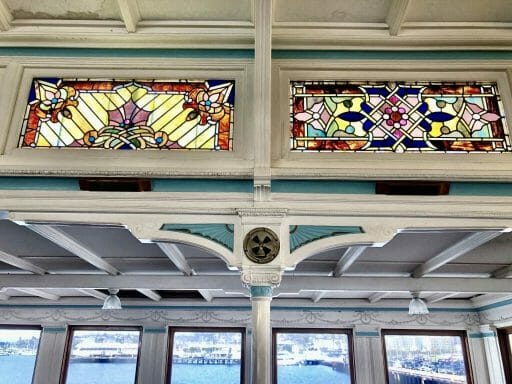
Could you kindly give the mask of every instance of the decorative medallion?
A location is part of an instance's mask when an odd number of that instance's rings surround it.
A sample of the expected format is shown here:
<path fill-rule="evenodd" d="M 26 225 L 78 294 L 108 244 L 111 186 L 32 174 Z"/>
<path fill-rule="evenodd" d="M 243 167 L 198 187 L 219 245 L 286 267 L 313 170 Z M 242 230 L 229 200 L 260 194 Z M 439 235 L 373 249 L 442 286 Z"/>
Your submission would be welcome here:
<path fill-rule="evenodd" d="M 259 264 L 266 264 L 274 260 L 278 254 L 280 249 L 280 245 L 278 237 L 272 230 L 262 227 L 252 229 L 247 235 L 244 240 L 244 251 L 248 259 Z"/>

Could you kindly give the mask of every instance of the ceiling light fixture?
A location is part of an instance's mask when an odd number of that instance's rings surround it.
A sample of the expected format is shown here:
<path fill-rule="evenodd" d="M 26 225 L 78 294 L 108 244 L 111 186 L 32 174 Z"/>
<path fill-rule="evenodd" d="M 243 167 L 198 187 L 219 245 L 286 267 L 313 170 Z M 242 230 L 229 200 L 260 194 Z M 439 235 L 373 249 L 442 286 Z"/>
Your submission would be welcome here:
<path fill-rule="evenodd" d="M 425 302 L 420 298 L 419 297 L 419 293 L 417 292 L 411 292 L 412 298 L 410 303 L 409 304 L 409 315 L 417 315 L 428 314 L 429 312 L 428 308 Z"/>
<path fill-rule="evenodd" d="M 120 291 L 117 289 L 110 289 L 108 290 L 109 294 L 110 295 L 106 297 L 102 308 L 104 310 L 118 309 L 122 309 L 122 307 L 120 299 L 116 294 Z"/>

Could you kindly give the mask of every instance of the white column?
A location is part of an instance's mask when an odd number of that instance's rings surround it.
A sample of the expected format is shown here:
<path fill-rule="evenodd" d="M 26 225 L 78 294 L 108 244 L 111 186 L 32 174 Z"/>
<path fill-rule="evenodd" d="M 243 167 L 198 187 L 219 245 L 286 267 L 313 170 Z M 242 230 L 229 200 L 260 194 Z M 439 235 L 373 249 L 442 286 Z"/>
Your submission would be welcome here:
<path fill-rule="evenodd" d="M 145 327 L 143 329 L 142 343 L 139 360 L 138 379 L 137 383 L 164 383 L 168 364 L 167 359 L 167 354 L 168 338 L 167 340 L 168 329 L 164 327 Z"/>
<path fill-rule="evenodd" d="M 384 363 L 382 349 L 382 342 L 380 332 L 380 330 L 373 327 L 369 327 L 357 326 L 354 331 L 354 362 L 357 379 L 357 384 L 382 384 L 386 383 L 384 372 Z"/>
<path fill-rule="evenodd" d="M 60 375 L 64 357 L 64 353 L 66 346 L 66 327 L 56 326 L 50 326 L 46 327 L 43 327 L 39 347 L 38 356 L 35 369 L 33 384 L 60 384 Z"/>
<path fill-rule="evenodd" d="M 271 384 L 271 372 L 272 368 L 271 353 L 272 347 L 271 340 L 270 306 L 272 298 L 272 287 L 268 286 L 250 286 L 252 310 L 252 384 Z"/>
<path fill-rule="evenodd" d="M 483 341 L 489 376 L 489 380 L 490 384 L 505 384 L 504 370 L 499 347 L 499 343 L 497 335 L 495 331 L 491 326 L 487 325 L 482 325 L 480 328 L 480 336 Z"/>

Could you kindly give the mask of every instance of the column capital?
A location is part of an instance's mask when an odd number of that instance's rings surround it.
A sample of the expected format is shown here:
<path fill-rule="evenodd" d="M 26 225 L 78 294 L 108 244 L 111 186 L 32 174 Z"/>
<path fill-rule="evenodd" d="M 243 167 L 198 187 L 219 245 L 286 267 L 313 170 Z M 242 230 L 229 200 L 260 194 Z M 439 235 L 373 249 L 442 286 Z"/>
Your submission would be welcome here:
<path fill-rule="evenodd" d="M 279 286 L 281 281 L 282 273 L 282 269 L 261 269 L 251 268 L 242 270 L 241 274 L 241 278 L 243 285 L 249 288 L 256 287 L 265 287 L 274 288 Z"/>

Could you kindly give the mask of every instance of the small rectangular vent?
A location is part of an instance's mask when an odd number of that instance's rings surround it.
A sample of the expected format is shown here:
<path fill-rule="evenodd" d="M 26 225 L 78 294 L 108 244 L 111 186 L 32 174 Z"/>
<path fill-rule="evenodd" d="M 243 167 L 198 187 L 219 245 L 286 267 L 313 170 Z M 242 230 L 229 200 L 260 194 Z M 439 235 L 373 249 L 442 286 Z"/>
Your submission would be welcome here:
<path fill-rule="evenodd" d="M 428 181 L 380 181 L 376 183 L 376 194 L 397 195 L 431 195 L 429 196 L 445 195 L 449 194 L 450 182 Z"/>
<path fill-rule="evenodd" d="M 149 179 L 135 178 L 81 178 L 79 181 L 80 190 L 87 191 L 110 192 L 136 192 L 151 191 L 151 182 Z"/>

